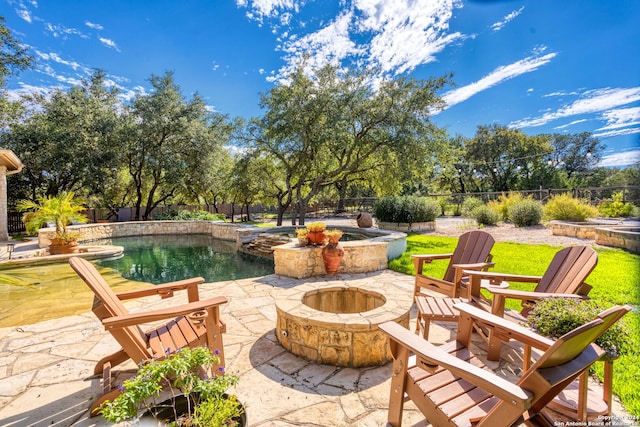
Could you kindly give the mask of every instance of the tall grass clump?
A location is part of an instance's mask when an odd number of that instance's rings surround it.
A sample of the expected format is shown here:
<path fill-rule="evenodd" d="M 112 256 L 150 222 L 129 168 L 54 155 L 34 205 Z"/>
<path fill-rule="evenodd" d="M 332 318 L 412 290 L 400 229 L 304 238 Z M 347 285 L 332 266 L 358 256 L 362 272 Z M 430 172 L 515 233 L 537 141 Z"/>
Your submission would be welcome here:
<path fill-rule="evenodd" d="M 517 227 L 523 227 L 536 225 L 540 223 L 543 213 L 542 205 L 537 201 L 528 198 L 519 201 L 509 206 L 507 215 L 510 221 Z"/>
<path fill-rule="evenodd" d="M 543 218 L 547 220 L 563 220 L 580 222 L 584 222 L 588 218 L 598 216 L 598 210 L 592 206 L 587 202 L 573 197 L 566 193 L 552 196 L 543 209 Z"/>

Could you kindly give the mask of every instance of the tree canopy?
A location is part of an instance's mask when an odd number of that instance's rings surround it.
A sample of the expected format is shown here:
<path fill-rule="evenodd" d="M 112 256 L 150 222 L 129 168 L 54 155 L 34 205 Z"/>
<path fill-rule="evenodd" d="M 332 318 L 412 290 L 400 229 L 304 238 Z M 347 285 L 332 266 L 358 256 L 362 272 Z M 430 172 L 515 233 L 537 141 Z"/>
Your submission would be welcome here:
<path fill-rule="evenodd" d="M 307 206 L 311 199 L 330 186 L 338 187 L 347 180 L 370 178 L 373 171 L 377 176 L 386 170 L 397 172 L 388 176 L 387 181 L 401 180 L 407 174 L 399 173 L 423 166 L 430 148 L 435 147 L 435 140 L 442 135 L 429 119 L 430 110 L 444 105 L 436 93 L 446 82 L 445 78 L 424 81 L 402 78 L 378 81 L 374 86 L 374 74 L 369 71 L 341 70 L 334 66 L 328 65 L 318 70 L 308 70 L 303 65 L 290 74 L 288 83 L 280 84 L 262 97 L 261 105 L 266 111 L 263 117 L 252 121 L 249 129 L 248 140 L 252 156 L 266 156 L 275 163 L 280 174 L 277 180 L 284 184 L 278 202 L 278 224 L 281 224 L 284 211 L 291 206 L 303 225 Z M 295 214 L 291 222 L 297 222 Z"/>

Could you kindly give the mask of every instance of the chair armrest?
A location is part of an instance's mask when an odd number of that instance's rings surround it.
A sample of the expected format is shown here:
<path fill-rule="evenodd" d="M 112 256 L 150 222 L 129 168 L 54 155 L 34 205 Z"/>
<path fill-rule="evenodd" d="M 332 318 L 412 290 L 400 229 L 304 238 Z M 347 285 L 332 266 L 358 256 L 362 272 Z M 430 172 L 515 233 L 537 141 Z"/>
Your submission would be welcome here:
<path fill-rule="evenodd" d="M 518 402 L 522 405 L 529 400 L 532 394 L 512 383 L 498 376 L 491 372 L 470 364 L 465 361 L 443 351 L 427 341 L 394 322 L 386 322 L 379 326 L 390 338 L 398 344 L 409 349 L 416 357 L 417 365 L 423 364 L 427 370 L 432 370 L 435 366 L 439 366 L 475 385 L 491 393 L 501 399 L 510 402 Z"/>
<path fill-rule="evenodd" d="M 135 313 L 129 313 L 125 315 L 111 317 L 103 320 L 102 322 L 106 330 L 121 328 L 129 326 L 136 326 L 142 324 L 170 318 L 187 314 L 212 307 L 218 308 L 222 304 L 227 303 L 227 298 L 223 296 L 220 296 L 209 299 L 190 303 L 174 307 Z"/>
<path fill-rule="evenodd" d="M 482 263 L 460 264 L 453 264 L 452 267 L 456 269 L 462 269 L 464 274 L 464 270 L 472 270 L 477 271 L 481 270 L 495 266 L 495 262 L 480 262 Z"/>
<path fill-rule="evenodd" d="M 433 260 L 442 259 L 446 259 L 451 258 L 453 254 L 449 253 L 450 254 L 415 254 L 411 255 L 412 258 L 423 261 L 428 263 L 432 261 Z"/>
<path fill-rule="evenodd" d="M 550 347 L 554 341 L 516 323 L 490 313 L 482 309 L 467 303 L 458 303 L 453 306 L 460 311 L 460 319 L 467 319 L 476 324 L 492 330 L 498 335 L 506 339 L 512 339 L 535 348 L 544 350 Z"/>
<path fill-rule="evenodd" d="M 430 264 L 433 260 L 447 259 L 451 258 L 453 254 L 416 254 L 410 256 L 413 258 L 414 268 L 417 275 L 421 275 L 423 270 L 423 266 L 426 262 L 426 264 Z"/>
<path fill-rule="evenodd" d="M 462 272 L 473 280 L 473 278 L 477 277 L 481 280 L 484 279 L 492 281 L 509 281 L 527 283 L 535 283 L 540 282 L 541 276 L 520 275 L 516 274 L 504 273 L 492 271 L 493 272 L 489 272 L 470 270 L 466 270 Z"/>
<path fill-rule="evenodd" d="M 204 278 L 200 277 L 193 278 L 152 286 L 142 289 L 127 291 L 116 293 L 116 296 L 121 300 L 133 299 L 138 298 L 155 295 L 159 295 L 162 299 L 173 297 L 174 291 L 187 290 L 189 294 L 189 302 L 198 301 L 198 285 L 204 282 Z"/>
<path fill-rule="evenodd" d="M 487 288 L 486 290 L 495 296 L 499 295 L 505 298 L 523 300 L 537 300 L 545 298 L 573 298 L 584 299 L 589 298 L 585 295 L 573 294 L 568 294 L 548 293 L 542 292 L 526 291 L 511 289 Z"/>

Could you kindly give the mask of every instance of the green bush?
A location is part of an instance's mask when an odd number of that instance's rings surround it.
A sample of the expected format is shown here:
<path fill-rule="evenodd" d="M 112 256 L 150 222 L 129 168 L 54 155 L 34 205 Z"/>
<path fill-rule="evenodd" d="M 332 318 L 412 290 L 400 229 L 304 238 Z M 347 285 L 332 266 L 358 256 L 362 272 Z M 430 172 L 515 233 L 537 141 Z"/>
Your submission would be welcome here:
<path fill-rule="evenodd" d="M 599 212 L 602 216 L 615 218 L 620 217 L 628 217 L 632 215 L 634 210 L 634 204 L 627 202 L 628 203 L 623 202 L 623 192 L 617 192 L 612 195 L 612 200 L 601 203 L 598 208 Z"/>
<path fill-rule="evenodd" d="M 525 199 L 521 193 L 514 193 L 506 194 L 502 193 L 497 202 L 493 201 L 489 203 L 489 206 L 497 210 L 500 215 L 502 221 L 511 221 L 509 214 L 509 209 L 513 206 L 523 201 L 529 199 Z"/>
<path fill-rule="evenodd" d="M 473 210 L 472 215 L 473 219 L 480 225 L 496 225 L 500 218 L 498 211 L 489 206 L 483 205 L 478 207 Z"/>
<path fill-rule="evenodd" d="M 585 300 L 562 298 L 546 298 L 538 301 L 532 311 L 527 318 L 528 325 L 542 335 L 553 338 L 557 338 L 592 320 L 601 312 L 608 308 L 592 300 Z M 617 322 L 602 335 L 595 342 L 613 358 L 625 354 L 629 351 L 628 340 L 629 333 L 623 319 Z"/>
<path fill-rule="evenodd" d="M 542 218 L 542 207 L 540 203 L 531 199 L 523 199 L 508 207 L 508 219 L 517 227 L 522 227 L 531 226 L 539 224 Z"/>
<path fill-rule="evenodd" d="M 406 223 L 411 224 L 419 222 L 425 222 L 434 221 L 440 210 L 439 205 L 434 201 L 422 197 L 408 196 L 392 196 L 379 199 L 374 206 L 374 213 L 378 221 L 394 223 Z"/>
<path fill-rule="evenodd" d="M 461 211 L 462 216 L 469 218 L 474 218 L 473 212 L 477 208 L 484 205 L 483 201 L 481 199 L 473 197 L 468 197 L 463 200 Z"/>
<path fill-rule="evenodd" d="M 223 221 L 227 218 L 224 214 L 216 213 L 210 213 L 206 211 L 202 210 L 188 211 L 190 210 L 171 210 L 158 215 L 154 215 L 154 220 L 194 220 Z"/>
<path fill-rule="evenodd" d="M 552 196 L 543 208 L 543 218 L 547 220 L 565 220 L 570 221 L 583 222 L 588 218 L 597 216 L 598 214 L 597 210 L 587 202 L 577 199 L 566 193 Z"/>
<path fill-rule="evenodd" d="M 449 205 L 448 198 L 446 197 L 441 197 L 437 199 L 437 203 L 440 208 L 440 215 L 444 216 L 445 215 Z"/>

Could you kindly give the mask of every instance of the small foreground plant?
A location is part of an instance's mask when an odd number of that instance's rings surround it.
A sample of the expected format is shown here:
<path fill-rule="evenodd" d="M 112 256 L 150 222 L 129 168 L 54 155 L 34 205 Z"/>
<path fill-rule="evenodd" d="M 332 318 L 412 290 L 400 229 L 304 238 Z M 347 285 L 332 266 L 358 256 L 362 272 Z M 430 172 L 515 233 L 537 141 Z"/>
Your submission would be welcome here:
<path fill-rule="evenodd" d="M 241 416 L 244 410 L 242 406 L 234 396 L 225 394 L 227 390 L 238 383 L 238 376 L 226 374 L 222 367 L 210 377 L 203 372 L 208 372 L 212 366 L 217 366 L 220 360 L 217 354 L 212 354 L 207 347 L 181 349 L 161 360 L 142 361 L 135 376 L 125 381 L 120 387 L 121 393 L 112 401 L 105 401 L 99 409 L 99 413 L 108 421 L 117 423 L 130 419 L 136 419 L 140 411 L 146 409 L 150 411 L 158 406 L 157 400 L 163 391 L 167 391 L 170 395 L 168 406 L 171 410 L 172 426 L 190 426 L 225 427 L 238 425 L 233 420 Z M 177 398 L 181 395 L 185 396 L 187 405 L 186 414 L 179 414 Z"/>
<path fill-rule="evenodd" d="M 552 338 L 558 338 L 576 328 L 594 319 L 598 314 L 608 308 L 592 300 L 584 300 L 573 298 L 559 298 L 546 298 L 538 301 L 532 311 L 527 318 L 527 324 L 542 335 Z M 594 342 L 607 352 L 608 357 L 613 359 L 627 353 L 629 349 L 627 344 L 629 333 L 622 318 L 612 326 Z"/>

